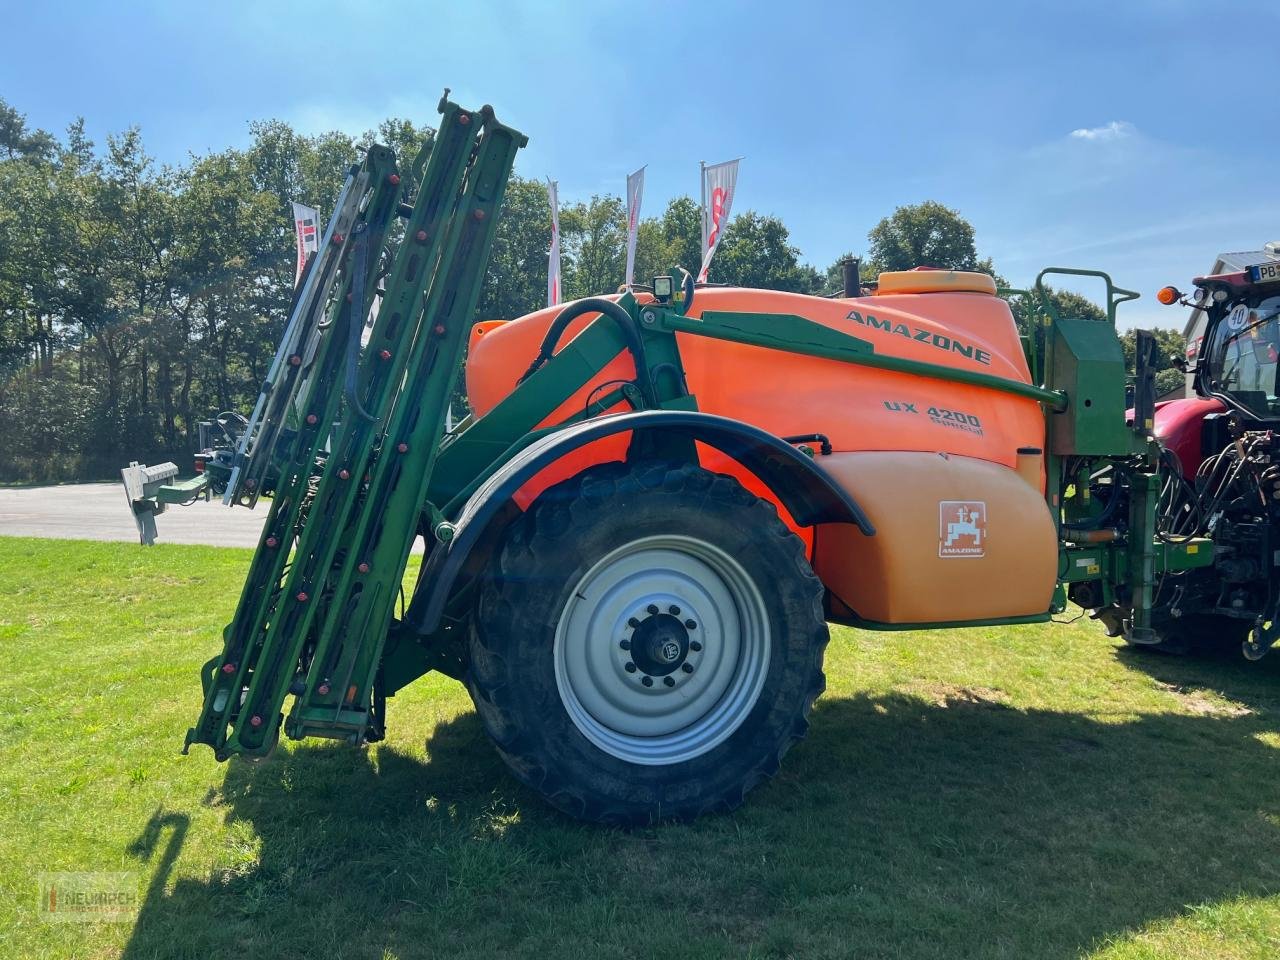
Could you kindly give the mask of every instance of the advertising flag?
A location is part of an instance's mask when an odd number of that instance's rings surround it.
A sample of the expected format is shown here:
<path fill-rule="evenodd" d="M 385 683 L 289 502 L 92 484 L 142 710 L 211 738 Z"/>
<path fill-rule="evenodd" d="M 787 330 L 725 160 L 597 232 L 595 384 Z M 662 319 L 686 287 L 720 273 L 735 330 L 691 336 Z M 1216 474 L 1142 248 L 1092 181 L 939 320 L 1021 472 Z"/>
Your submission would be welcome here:
<path fill-rule="evenodd" d="M 698 277 L 699 282 L 706 282 L 710 264 L 722 237 L 723 229 L 729 218 L 737 180 L 739 159 L 703 167 L 703 258 Z"/>
<path fill-rule="evenodd" d="M 320 240 L 319 223 L 319 213 L 317 209 L 294 202 L 292 206 L 295 223 L 297 254 L 295 276 L 295 287 L 299 283 L 309 255 L 318 250 Z"/>
<path fill-rule="evenodd" d="M 638 227 L 642 198 L 645 166 L 627 176 L 627 201 L 628 225 L 625 282 L 628 291 L 632 290 L 638 233 Z"/>
<path fill-rule="evenodd" d="M 547 300 L 548 306 L 554 306 L 560 303 L 561 299 L 560 240 L 558 212 L 558 182 L 548 179 L 548 190 L 551 209 L 552 225 L 551 242 L 549 257 Z"/>

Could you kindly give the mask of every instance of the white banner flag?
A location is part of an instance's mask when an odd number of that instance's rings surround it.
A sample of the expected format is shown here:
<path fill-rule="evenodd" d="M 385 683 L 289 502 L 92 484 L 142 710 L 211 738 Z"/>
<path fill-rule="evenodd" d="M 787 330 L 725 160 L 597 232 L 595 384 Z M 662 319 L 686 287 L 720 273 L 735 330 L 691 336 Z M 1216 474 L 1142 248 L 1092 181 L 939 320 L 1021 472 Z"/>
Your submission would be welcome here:
<path fill-rule="evenodd" d="M 549 254 L 547 298 L 548 307 L 560 304 L 561 298 L 560 238 L 558 214 L 558 182 L 548 179 L 548 190 L 551 209 L 552 223 L 551 244 Z"/>
<path fill-rule="evenodd" d="M 297 251 L 295 278 L 295 287 L 299 283 L 309 255 L 318 250 L 320 239 L 319 210 L 293 201 L 292 205 L 295 224 Z"/>
<path fill-rule="evenodd" d="M 625 283 L 628 291 L 632 290 L 638 233 L 638 228 L 642 198 L 645 166 L 627 177 L 627 200 L 628 226 Z"/>
<path fill-rule="evenodd" d="M 724 227 L 729 219 L 732 201 L 736 188 L 739 159 L 703 167 L 703 258 L 698 277 L 698 282 L 706 282 L 710 263 L 722 237 Z"/>

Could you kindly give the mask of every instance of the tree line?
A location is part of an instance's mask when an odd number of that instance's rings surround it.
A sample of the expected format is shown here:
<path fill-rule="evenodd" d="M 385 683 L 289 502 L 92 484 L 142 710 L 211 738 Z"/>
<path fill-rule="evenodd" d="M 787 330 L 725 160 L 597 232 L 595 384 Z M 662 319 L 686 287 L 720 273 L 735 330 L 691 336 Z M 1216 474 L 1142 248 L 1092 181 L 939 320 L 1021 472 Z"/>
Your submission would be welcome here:
<path fill-rule="evenodd" d="M 181 164 L 160 164 L 148 155 L 137 128 L 92 143 L 79 119 L 61 137 L 31 127 L 15 108 L 0 98 L 0 483 L 111 479 L 127 460 L 190 462 L 198 422 L 224 410 L 248 410 L 265 375 L 292 301 L 294 272 L 293 199 L 318 208 L 328 217 L 348 169 L 372 141 L 388 144 L 406 163 L 435 134 L 431 128 L 394 118 L 357 137 L 337 132 L 307 137 L 278 120 L 251 123 L 249 145 L 191 157 Z M 547 187 L 538 180 L 515 176 L 507 190 L 477 319 L 514 318 L 544 305 L 550 228 Z M 748 210 L 729 221 L 711 273 L 714 282 L 818 294 L 836 294 L 841 288 L 844 256 L 821 270 L 804 262 L 781 218 Z M 922 264 L 995 273 L 991 260 L 978 258 L 972 226 L 953 210 L 930 202 L 898 208 L 869 232 L 862 276 Z M 624 277 L 626 229 L 624 200 L 605 194 L 561 206 L 562 291 L 566 300 L 615 290 Z M 700 264 L 701 214 L 697 201 L 681 195 L 638 225 L 637 279 Z"/>

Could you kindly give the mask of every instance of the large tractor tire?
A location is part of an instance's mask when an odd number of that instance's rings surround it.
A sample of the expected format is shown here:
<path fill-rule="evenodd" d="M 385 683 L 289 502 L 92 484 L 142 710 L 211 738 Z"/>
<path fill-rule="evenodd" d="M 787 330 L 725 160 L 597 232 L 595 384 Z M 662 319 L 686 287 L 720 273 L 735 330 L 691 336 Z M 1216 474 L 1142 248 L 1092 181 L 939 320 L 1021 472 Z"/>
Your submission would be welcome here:
<path fill-rule="evenodd" d="M 628 825 L 687 819 L 737 807 L 748 791 L 777 772 L 783 755 L 807 730 L 809 709 L 826 684 L 821 663 L 829 635 L 822 608 L 823 587 L 806 560 L 802 542 L 781 522 L 773 505 L 750 494 L 736 480 L 685 464 L 598 467 L 548 490 L 511 526 L 480 596 L 472 633 L 468 686 L 488 734 L 515 775 L 565 813 L 589 821 Z"/>

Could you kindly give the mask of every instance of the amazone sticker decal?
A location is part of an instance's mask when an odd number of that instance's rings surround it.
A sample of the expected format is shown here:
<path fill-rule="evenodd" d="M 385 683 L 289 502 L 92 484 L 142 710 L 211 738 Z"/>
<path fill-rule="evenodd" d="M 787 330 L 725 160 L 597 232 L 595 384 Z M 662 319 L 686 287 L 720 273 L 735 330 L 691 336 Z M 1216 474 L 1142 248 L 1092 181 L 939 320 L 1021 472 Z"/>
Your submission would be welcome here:
<path fill-rule="evenodd" d="M 871 314 L 864 315 L 855 309 L 847 314 L 847 319 L 865 327 L 926 344 L 947 353 L 955 353 L 989 367 L 992 358 L 989 352 L 972 344 L 968 344 L 941 333 L 917 327 L 912 327 L 903 322 L 877 318 Z"/>
<path fill-rule="evenodd" d="M 939 558 L 972 558 L 985 556 L 986 528 L 986 504 L 980 501 L 939 501 Z"/>

